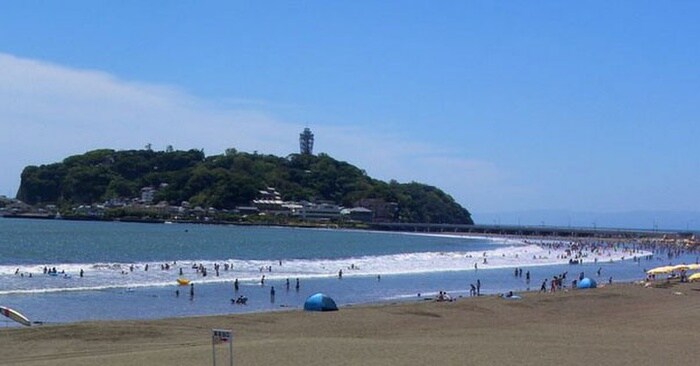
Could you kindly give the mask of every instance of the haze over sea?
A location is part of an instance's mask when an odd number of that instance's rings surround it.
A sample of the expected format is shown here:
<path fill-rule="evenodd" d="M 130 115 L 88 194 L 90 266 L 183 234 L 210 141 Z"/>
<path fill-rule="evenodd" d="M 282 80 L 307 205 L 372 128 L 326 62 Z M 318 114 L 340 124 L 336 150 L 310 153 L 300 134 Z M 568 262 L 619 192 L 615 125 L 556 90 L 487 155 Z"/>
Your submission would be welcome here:
<path fill-rule="evenodd" d="M 621 248 L 602 251 L 599 256 L 588 252 L 583 265 L 569 265 L 562 249 L 553 249 L 520 240 L 337 230 L 262 227 L 143 224 L 108 222 L 82 222 L 54 220 L 0 219 L 0 304 L 18 310 L 32 320 L 48 323 L 116 319 L 148 319 L 181 316 L 267 311 L 302 307 L 306 297 L 317 292 L 328 293 L 341 306 L 363 303 L 411 299 L 426 298 L 443 289 L 455 297 L 467 296 L 470 283 L 481 280 L 483 295 L 515 290 L 538 289 L 543 279 L 568 271 L 573 280 L 581 271 L 604 283 L 611 276 L 617 281 L 630 281 L 644 278 L 643 269 L 670 262 L 665 253 L 657 252 L 652 260 L 631 261 L 633 255 L 641 257 L 649 253 L 639 250 L 634 254 Z M 195 297 L 190 299 L 188 288 L 175 286 L 178 277 L 187 278 L 195 284 Z M 513 275 L 515 266 L 531 272 L 531 283 Z M 697 261 L 695 254 L 682 254 L 674 263 Z M 248 297 L 248 305 L 233 305 L 230 300 L 241 295 Z M 42 271 L 45 266 L 58 269 L 59 276 L 49 276 Z M 205 278 L 192 267 L 201 264 L 209 270 Z M 232 289 L 235 278 L 240 281 L 239 292 Z M 215 262 L 221 265 L 218 277 L 213 269 Z M 300 278 L 300 289 L 295 291 L 295 278 Z M 172 267 L 168 271 L 160 268 L 166 263 Z M 276 291 L 274 299 L 270 296 L 272 285 Z M 224 271 L 224 264 L 229 264 L 232 269 Z M 602 267 L 600 278 L 594 273 Z M 342 279 L 337 278 L 340 270 L 344 272 Z M 285 287 L 288 277 L 292 286 Z M 264 286 L 259 282 L 264 274 Z M 82 268 L 84 277 L 78 275 Z"/>

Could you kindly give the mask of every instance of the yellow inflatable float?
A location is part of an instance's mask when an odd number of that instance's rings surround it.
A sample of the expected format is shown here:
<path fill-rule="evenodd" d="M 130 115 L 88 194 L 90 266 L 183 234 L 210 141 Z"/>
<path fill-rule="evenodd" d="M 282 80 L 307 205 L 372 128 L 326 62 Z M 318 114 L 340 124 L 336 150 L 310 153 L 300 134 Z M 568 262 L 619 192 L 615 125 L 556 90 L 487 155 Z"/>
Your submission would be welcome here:
<path fill-rule="evenodd" d="M 183 278 L 178 278 L 177 281 L 178 285 L 185 286 L 183 285 L 188 285 L 190 282 L 190 280 Z"/>

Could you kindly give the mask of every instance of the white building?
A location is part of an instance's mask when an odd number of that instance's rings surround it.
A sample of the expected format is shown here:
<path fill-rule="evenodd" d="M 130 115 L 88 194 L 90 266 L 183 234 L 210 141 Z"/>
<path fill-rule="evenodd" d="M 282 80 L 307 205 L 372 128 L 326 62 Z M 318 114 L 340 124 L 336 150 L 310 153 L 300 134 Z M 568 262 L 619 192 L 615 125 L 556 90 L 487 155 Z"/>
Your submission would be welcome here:
<path fill-rule="evenodd" d="M 342 207 L 335 204 L 329 203 L 316 203 L 318 204 L 304 202 L 301 207 L 297 212 L 301 219 L 306 220 L 325 220 L 338 219 L 340 216 Z"/>
<path fill-rule="evenodd" d="M 149 204 L 153 202 L 154 196 L 157 190 L 151 187 L 145 187 L 141 189 L 141 202 L 145 204 Z"/>

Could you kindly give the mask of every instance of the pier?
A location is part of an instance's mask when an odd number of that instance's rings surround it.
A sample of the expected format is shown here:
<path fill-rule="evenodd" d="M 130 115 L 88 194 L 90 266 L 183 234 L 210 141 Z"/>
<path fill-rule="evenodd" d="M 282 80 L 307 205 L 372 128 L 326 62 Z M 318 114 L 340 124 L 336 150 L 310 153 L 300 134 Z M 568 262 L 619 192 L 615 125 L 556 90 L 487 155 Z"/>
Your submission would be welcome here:
<path fill-rule="evenodd" d="M 449 233 L 494 236 L 513 236 L 567 238 L 575 239 L 580 238 L 630 239 L 657 239 L 685 241 L 691 242 L 696 240 L 699 233 L 693 231 L 659 230 L 584 227 L 554 226 L 488 225 L 428 224 L 424 223 L 371 223 L 370 228 L 374 230 L 385 231 L 394 231 L 428 233 Z"/>

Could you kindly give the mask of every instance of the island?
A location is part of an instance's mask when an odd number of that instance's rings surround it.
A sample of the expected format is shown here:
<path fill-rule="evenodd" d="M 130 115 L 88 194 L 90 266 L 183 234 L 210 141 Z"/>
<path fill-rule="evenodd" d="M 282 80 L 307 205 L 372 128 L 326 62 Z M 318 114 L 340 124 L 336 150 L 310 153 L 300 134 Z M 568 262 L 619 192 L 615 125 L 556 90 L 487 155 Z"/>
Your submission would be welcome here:
<path fill-rule="evenodd" d="M 4 215 L 38 215 L 107 220 L 212 221 L 259 223 L 326 223 L 360 225 L 375 222 L 410 222 L 473 225 L 470 212 L 439 188 L 415 182 L 401 183 L 394 180 L 387 182 L 370 177 L 364 170 L 346 162 L 339 161 L 326 154 L 297 153 L 282 157 L 266 154 L 240 152 L 230 147 L 223 154 L 206 156 L 201 149 L 176 150 L 171 147 L 156 152 L 148 146 L 139 150 L 100 149 L 69 157 L 60 162 L 36 166 L 26 166 L 21 175 L 21 182 L 15 203 L 5 203 Z"/>

